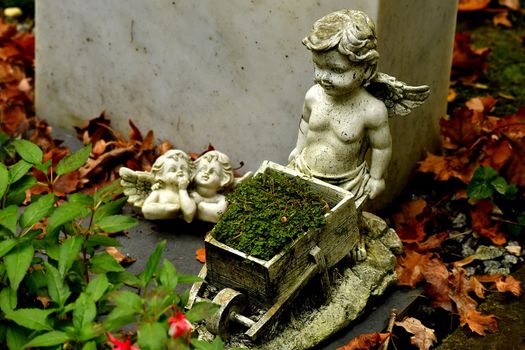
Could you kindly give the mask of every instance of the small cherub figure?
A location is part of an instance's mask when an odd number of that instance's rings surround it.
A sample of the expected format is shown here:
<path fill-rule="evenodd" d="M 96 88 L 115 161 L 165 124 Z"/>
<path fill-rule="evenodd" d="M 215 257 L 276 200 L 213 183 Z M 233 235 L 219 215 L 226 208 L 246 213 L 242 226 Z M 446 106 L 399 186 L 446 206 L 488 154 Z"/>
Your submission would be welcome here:
<path fill-rule="evenodd" d="M 193 166 L 191 160 L 187 154 L 180 150 L 170 150 L 158 158 L 153 165 L 151 172 L 134 171 L 127 168 L 121 168 L 119 172 L 124 192 L 128 196 L 128 202 L 138 207 L 142 207 L 142 212 L 145 218 L 150 220 L 169 219 L 176 218 L 181 212 L 183 219 L 187 222 L 191 222 L 196 210 L 196 205 L 189 195 L 187 189 L 189 185 Z"/>
<path fill-rule="evenodd" d="M 415 107 L 423 103 L 430 93 L 427 86 L 411 87 L 385 74 L 377 72 L 378 57 L 377 42 L 374 24 L 364 12 L 352 10 L 342 10 L 327 15 L 315 22 L 311 34 L 303 39 L 303 43 L 312 53 L 315 85 L 306 93 L 296 146 L 289 155 L 289 167 L 341 187 L 353 193 L 357 201 L 377 197 L 385 188 L 385 175 L 391 156 L 392 149 L 388 118 L 394 115 L 406 115 Z M 366 163 L 365 156 L 371 150 L 370 164 Z"/>
<path fill-rule="evenodd" d="M 229 157 L 223 153 L 214 150 L 201 155 L 195 162 L 195 170 L 192 178 L 194 189 L 190 194 L 197 206 L 196 217 L 200 220 L 214 223 L 218 222 L 221 215 L 226 209 L 228 204 L 225 196 L 219 192 L 232 187 L 236 183 Z"/>

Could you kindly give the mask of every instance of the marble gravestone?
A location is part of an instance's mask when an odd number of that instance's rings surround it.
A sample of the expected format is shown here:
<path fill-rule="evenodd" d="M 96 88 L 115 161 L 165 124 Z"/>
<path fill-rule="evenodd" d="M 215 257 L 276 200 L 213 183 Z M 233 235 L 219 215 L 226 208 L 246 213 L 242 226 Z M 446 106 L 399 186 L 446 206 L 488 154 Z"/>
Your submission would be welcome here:
<path fill-rule="evenodd" d="M 49 0 L 36 3 L 37 56 L 36 61 L 36 113 L 56 126 L 69 127 L 106 111 L 117 129 L 127 134 L 127 121 L 131 117 L 142 130 L 153 129 L 158 139 L 170 139 L 178 149 L 198 152 L 210 143 L 230 155 L 234 167 L 243 160 L 246 170 L 256 169 L 265 158 L 286 165 L 288 155 L 295 145 L 304 94 L 312 84 L 313 70 L 310 55 L 300 42 L 316 19 L 327 13 L 344 8 L 364 10 L 376 22 L 379 40 L 379 69 L 408 83 L 426 82 L 432 91 L 427 103 L 407 118 L 392 118 L 390 125 L 393 141 L 393 156 L 387 178 L 387 192 L 378 198 L 374 207 L 383 206 L 402 190 L 415 166 L 427 150 L 433 149 L 439 141 L 437 119 L 445 114 L 456 11 L 456 0 L 371 0 L 293 1 L 263 0 L 200 1 L 180 0 L 158 1 L 134 0 L 109 2 L 101 0 Z"/>

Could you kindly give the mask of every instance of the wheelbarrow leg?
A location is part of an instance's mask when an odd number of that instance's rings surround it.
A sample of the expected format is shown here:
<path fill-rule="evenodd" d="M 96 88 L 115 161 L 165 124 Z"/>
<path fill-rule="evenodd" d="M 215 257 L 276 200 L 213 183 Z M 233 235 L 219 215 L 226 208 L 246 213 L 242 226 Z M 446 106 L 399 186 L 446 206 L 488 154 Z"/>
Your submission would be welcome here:
<path fill-rule="evenodd" d="M 321 250 L 317 245 L 310 252 L 310 254 L 313 258 L 317 266 L 319 275 L 320 275 L 320 279 L 323 296 L 326 298 L 329 296 L 332 284 L 331 280 L 329 275 L 325 257 Z"/>

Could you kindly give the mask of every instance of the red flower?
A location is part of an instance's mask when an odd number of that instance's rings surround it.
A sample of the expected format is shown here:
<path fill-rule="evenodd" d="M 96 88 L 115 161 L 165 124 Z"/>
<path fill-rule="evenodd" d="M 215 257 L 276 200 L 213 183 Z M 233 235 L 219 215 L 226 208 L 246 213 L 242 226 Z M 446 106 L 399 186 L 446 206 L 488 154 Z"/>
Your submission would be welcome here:
<path fill-rule="evenodd" d="M 170 337 L 176 338 L 182 336 L 186 336 L 191 334 L 191 323 L 187 319 L 185 315 L 181 312 L 176 312 L 174 316 L 169 318 L 168 323 L 169 321 L 169 328 L 168 333 Z"/>
<path fill-rule="evenodd" d="M 111 333 L 107 333 L 110 342 L 116 346 L 111 350 L 140 350 L 140 349 L 131 345 L 131 341 L 129 338 L 125 341 L 122 341 L 114 337 Z"/>

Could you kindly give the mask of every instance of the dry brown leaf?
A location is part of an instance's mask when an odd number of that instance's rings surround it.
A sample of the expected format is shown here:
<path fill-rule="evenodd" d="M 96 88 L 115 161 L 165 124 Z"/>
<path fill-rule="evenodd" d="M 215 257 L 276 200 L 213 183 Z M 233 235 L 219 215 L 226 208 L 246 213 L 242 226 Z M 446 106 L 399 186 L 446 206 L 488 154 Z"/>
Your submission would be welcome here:
<path fill-rule="evenodd" d="M 440 307 L 448 311 L 452 311 L 453 309 L 450 295 L 452 292 L 451 287 L 449 284 L 450 272 L 444 264 L 439 258 L 434 257 L 428 261 L 422 271 L 423 276 L 427 283 L 425 286 L 425 292 L 431 299 L 432 306 L 436 307 Z"/>
<path fill-rule="evenodd" d="M 495 281 L 495 285 L 498 291 L 501 292 L 510 292 L 516 296 L 520 296 L 522 293 L 521 284 L 522 283 L 514 278 L 515 277 L 509 276 L 502 276 L 501 278 Z"/>
<path fill-rule="evenodd" d="M 428 350 L 437 340 L 434 330 L 423 325 L 420 320 L 412 317 L 406 317 L 400 322 L 395 322 L 395 325 L 400 326 L 413 335 L 410 339 L 412 344 L 417 347 L 421 350 Z"/>
<path fill-rule="evenodd" d="M 121 264 L 121 265 L 126 266 L 133 264 L 136 260 L 136 259 L 124 254 L 121 252 L 115 247 L 108 247 L 104 250 L 116 260 Z"/>
<path fill-rule="evenodd" d="M 469 309 L 466 313 L 460 314 L 460 326 L 468 325 L 470 329 L 478 334 L 483 336 L 488 332 L 493 333 L 498 331 L 498 327 L 496 318 L 492 315 L 483 315 L 475 309 Z"/>
<path fill-rule="evenodd" d="M 199 262 L 204 264 L 206 260 L 205 249 L 204 247 L 203 247 L 196 250 L 196 260 L 200 261 Z"/>
<path fill-rule="evenodd" d="M 513 27 L 512 23 L 508 17 L 509 13 L 508 11 L 503 11 L 498 13 L 492 18 L 492 22 L 494 26 L 500 25 L 507 28 L 511 28 Z"/>
<path fill-rule="evenodd" d="M 456 99 L 457 95 L 457 93 L 454 89 L 450 88 L 448 90 L 447 98 L 447 102 L 452 102 Z"/>
<path fill-rule="evenodd" d="M 446 232 L 441 232 L 443 233 L 435 234 L 430 236 L 423 242 L 416 242 L 418 252 L 425 252 L 429 250 L 435 249 L 440 247 L 443 241 L 448 238 L 448 233 Z"/>
<path fill-rule="evenodd" d="M 414 251 L 405 249 L 405 256 L 398 256 L 398 263 L 396 267 L 397 278 L 398 278 L 397 285 L 406 285 L 411 287 L 415 287 L 418 282 L 422 281 L 424 277 L 423 272 L 426 268 L 426 267 L 432 256 L 432 253 L 420 254 Z"/>
<path fill-rule="evenodd" d="M 512 10 L 519 10 L 520 8 L 520 1 L 518 0 L 498 0 L 499 5 L 504 6 Z"/>
<path fill-rule="evenodd" d="M 485 237 L 489 238 L 494 244 L 499 245 L 506 243 L 506 238 L 504 234 L 499 230 L 499 223 L 493 224 L 490 219 L 490 214 L 494 207 L 493 203 L 489 200 L 479 200 L 476 204 L 473 210 L 470 211 L 472 222 L 472 227 L 474 231 Z"/>
<path fill-rule="evenodd" d="M 485 9 L 489 4 L 491 0 L 459 0 L 458 7 L 458 11 L 473 11 Z"/>
<path fill-rule="evenodd" d="M 484 298 L 486 289 L 476 277 L 472 276 L 471 276 L 469 282 L 470 280 L 470 287 L 473 292 L 480 298 Z"/>
<path fill-rule="evenodd" d="M 341 347 L 337 348 L 337 350 L 369 350 L 375 348 L 379 345 L 383 343 L 387 338 L 391 336 L 391 333 L 371 333 L 367 334 L 361 335 L 352 340 L 347 344 Z"/>

